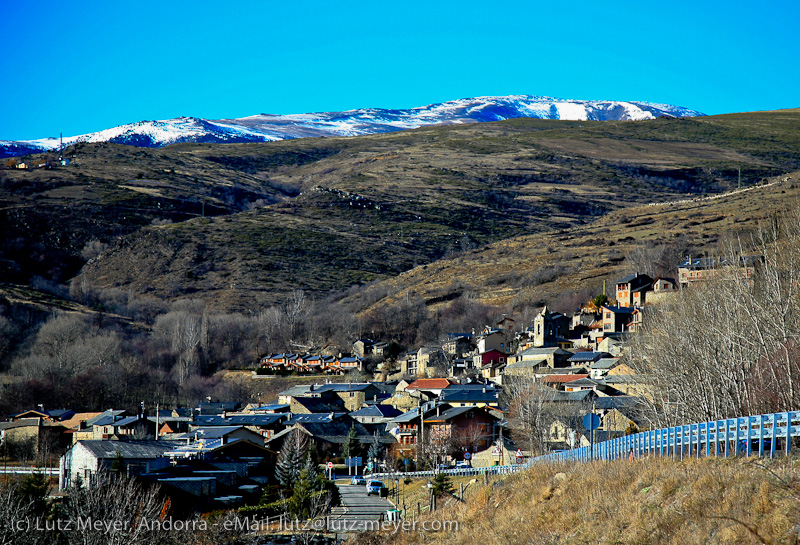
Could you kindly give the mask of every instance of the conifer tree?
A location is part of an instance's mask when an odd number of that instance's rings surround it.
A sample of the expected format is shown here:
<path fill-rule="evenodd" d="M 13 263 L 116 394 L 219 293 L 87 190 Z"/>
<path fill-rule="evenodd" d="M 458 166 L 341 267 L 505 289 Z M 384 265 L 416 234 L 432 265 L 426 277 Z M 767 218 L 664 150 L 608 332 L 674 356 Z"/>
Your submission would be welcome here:
<path fill-rule="evenodd" d="M 342 453 L 345 458 L 356 456 L 358 455 L 359 446 L 359 442 L 354 423 L 350 429 L 343 445 Z"/>

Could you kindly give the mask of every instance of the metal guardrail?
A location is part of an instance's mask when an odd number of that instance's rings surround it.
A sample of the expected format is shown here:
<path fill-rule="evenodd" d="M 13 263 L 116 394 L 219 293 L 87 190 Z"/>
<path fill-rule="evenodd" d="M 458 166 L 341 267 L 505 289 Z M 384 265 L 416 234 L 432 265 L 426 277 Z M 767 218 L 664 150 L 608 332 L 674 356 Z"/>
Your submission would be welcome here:
<path fill-rule="evenodd" d="M 598 460 L 614 460 L 634 456 L 652 455 L 682 459 L 686 457 L 726 457 L 744 455 L 774 458 L 778 453 L 790 455 L 792 437 L 800 437 L 800 412 L 783 412 L 692 424 L 642 432 L 605 441 L 590 447 L 583 447 L 533 458 L 526 465 L 545 462 L 583 461 Z"/>
<path fill-rule="evenodd" d="M 40 473 L 46 475 L 55 476 L 59 475 L 59 468 L 21 467 L 9 466 L 7 467 L 0 467 L 0 474 L 31 474 Z"/>
<path fill-rule="evenodd" d="M 594 460 L 614 460 L 647 455 L 683 459 L 687 457 L 725 457 L 745 455 L 774 458 L 777 454 L 790 455 L 792 437 L 800 437 L 800 411 L 796 411 L 743 417 L 658 429 L 620 437 L 589 446 L 558 452 L 532 458 L 523 464 L 474 468 L 458 468 L 445 470 L 390 473 L 375 473 L 370 478 L 432 477 L 438 473 L 461 476 L 510 474 L 530 467 L 535 464 L 555 462 L 584 462 Z"/>

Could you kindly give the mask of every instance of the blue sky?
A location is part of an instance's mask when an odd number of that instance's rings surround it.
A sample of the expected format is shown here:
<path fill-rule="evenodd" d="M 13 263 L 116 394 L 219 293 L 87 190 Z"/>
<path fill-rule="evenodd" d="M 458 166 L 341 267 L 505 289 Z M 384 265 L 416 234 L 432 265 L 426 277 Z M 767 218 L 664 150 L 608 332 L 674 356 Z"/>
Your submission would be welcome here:
<path fill-rule="evenodd" d="M 795 0 L 751 2 L 726 1 L 614 2 L 507 2 L 378 2 L 256 1 L 68 2 L 1 0 L 3 16 L 0 20 L 0 139 L 11 140 L 82 134 L 141 120 L 193 116 L 215 119 L 240 117 L 261 113 L 295 113 L 371 107 L 403 108 L 480 95 L 532 94 L 579 99 L 641 100 L 686 106 L 709 114 L 800 107 L 800 42 L 797 38 L 800 4 Z"/>

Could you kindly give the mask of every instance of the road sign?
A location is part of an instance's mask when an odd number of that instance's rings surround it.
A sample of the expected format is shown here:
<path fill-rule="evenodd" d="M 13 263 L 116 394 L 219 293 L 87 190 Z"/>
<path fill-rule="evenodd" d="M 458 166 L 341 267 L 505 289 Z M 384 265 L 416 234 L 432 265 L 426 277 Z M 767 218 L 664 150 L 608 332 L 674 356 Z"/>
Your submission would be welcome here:
<path fill-rule="evenodd" d="M 470 460 L 472 456 L 471 453 L 467 452 L 465 452 L 463 456 L 463 459 L 466 460 Z"/>
<path fill-rule="evenodd" d="M 334 468 L 333 467 L 333 463 L 332 462 L 328 462 L 327 464 L 327 468 L 330 469 Z"/>
<path fill-rule="evenodd" d="M 358 467 L 363 465 L 362 457 L 350 457 L 345 460 L 346 462 L 346 466 L 349 467 Z"/>
<path fill-rule="evenodd" d="M 517 449 L 515 456 L 519 458 L 523 456 L 521 449 Z"/>
<path fill-rule="evenodd" d="M 599 416 L 593 413 L 588 413 L 583 419 L 583 425 L 585 429 L 589 430 L 593 430 L 597 429 L 600 425 L 600 420 Z"/>
<path fill-rule="evenodd" d="M 516 459 L 516 463 L 518 464 L 522 464 L 523 462 L 523 457 L 521 456 L 517 456 Z"/>
<path fill-rule="evenodd" d="M 403 464 L 406 466 L 408 466 L 410 464 L 410 460 L 408 458 L 404 458 L 403 460 Z"/>

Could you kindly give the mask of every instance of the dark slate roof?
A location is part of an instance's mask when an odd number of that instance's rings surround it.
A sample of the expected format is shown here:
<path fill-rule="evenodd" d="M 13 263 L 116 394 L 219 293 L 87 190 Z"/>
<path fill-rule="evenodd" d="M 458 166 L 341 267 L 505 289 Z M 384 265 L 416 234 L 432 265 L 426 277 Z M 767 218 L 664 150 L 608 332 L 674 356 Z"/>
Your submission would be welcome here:
<path fill-rule="evenodd" d="M 590 366 L 591 369 L 610 369 L 618 365 L 620 360 L 619 358 L 608 357 L 604 357 L 592 363 Z"/>
<path fill-rule="evenodd" d="M 300 422 L 299 425 L 313 436 L 329 442 L 338 443 L 344 443 L 351 427 L 354 427 L 357 435 L 360 442 L 364 443 L 372 440 L 373 434 L 365 426 L 351 418 L 343 418 L 328 422 L 321 423 L 309 422 Z"/>
<path fill-rule="evenodd" d="M 371 406 L 349 413 L 352 416 L 375 417 L 394 417 L 403 413 L 390 405 L 371 405 Z"/>
<path fill-rule="evenodd" d="M 22 427 L 31 427 L 38 426 L 41 418 L 22 418 L 15 421 L 5 422 L 0 422 L 0 430 L 12 429 Z"/>
<path fill-rule="evenodd" d="M 288 426 L 291 426 L 299 422 L 329 422 L 348 414 L 345 412 L 336 412 L 332 413 L 323 413 L 301 414 L 291 414 L 290 418 L 284 424 Z M 331 418 L 331 414 L 333 414 L 333 418 Z"/>
<path fill-rule="evenodd" d="M 256 407 L 254 407 L 249 410 L 260 413 L 262 412 L 281 411 L 290 407 L 290 404 L 285 404 L 273 403 L 275 404 L 263 405 Z"/>
<path fill-rule="evenodd" d="M 392 419 L 391 422 L 396 423 L 403 423 L 412 421 L 419 418 L 419 408 L 414 408 Z"/>
<path fill-rule="evenodd" d="M 297 385 L 279 393 L 278 396 L 292 396 L 290 397 L 306 395 L 311 392 L 312 385 Z"/>
<path fill-rule="evenodd" d="M 334 400 L 329 400 L 318 398 L 296 397 L 292 399 L 307 410 L 312 413 L 347 412 L 342 402 L 337 398 Z"/>
<path fill-rule="evenodd" d="M 603 309 L 607 309 L 616 314 L 631 314 L 635 309 L 635 307 L 623 307 L 607 305 L 603 305 Z"/>
<path fill-rule="evenodd" d="M 424 421 L 427 422 L 443 422 L 451 419 L 475 409 L 476 408 L 467 406 L 465 407 L 453 407 L 443 411 L 438 415 L 434 414 L 430 415 L 427 415 Z"/>
<path fill-rule="evenodd" d="M 742 256 L 733 262 L 725 258 L 710 257 L 687 259 L 681 262 L 678 266 L 679 268 L 700 269 L 708 269 L 735 265 L 738 260 L 738 266 L 751 266 L 763 260 L 763 256 L 757 255 L 751 256 Z"/>
<path fill-rule="evenodd" d="M 555 354 L 564 355 L 571 353 L 559 347 L 532 347 L 522 351 L 518 353 L 518 355 L 527 356 L 547 356 L 551 354 Z"/>
<path fill-rule="evenodd" d="M 99 417 L 92 422 L 92 426 L 127 426 L 133 424 L 141 420 L 138 416 L 117 417 L 112 415 L 101 416 Z"/>
<path fill-rule="evenodd" d="M 215 439 L 224 437 L 240 429 L 247 429 L 242 426 L 238 426 L 233 425 L 229 426 L 216 426 L 200 427 L 191 432 L 178 436 L 178 439 Z"/>
<path fill-rule="evenodd" d="M 332 383 L 323 385 L 314 388 L 313 392 L 325 392 L 329 391 L 334 392 L 350 392 L 363 391 L 374 386 L 370 383 Z M 344 361 L 343 357 L 340 361 Z"/>
<path fill-rule="evenodd" d="M 496 402 L 498 397 L 497 389 L 487 388 L 485 390 L 481 389 L 449 389 L 443 390 L 439 398 L 442 401 L 450 403 L 467 402 Z"/>
<path fill-rule="evenodd" d="M 638 274 L 629 274 L 616 282 L 616 284 L 629 283 L 633 280 L 634 280 L 641 275 Z"/>
<path fill-rule="evenodd" d="M 127 414 L 127 411 L 123 410 L 117 410 L 109 409 L 92 418 L 85 423 L 89 426 L 95 425 L 96 421 L 103 420 L 110 416 L 123 416 Z"/>
<path fill-rule="evenodd" d="M 610 355 L 605 352 L 600 352 L 588 351 L 586 352 L 579 352 L 570 357 L 567 361 L 572 362 L 593 362 Z"/>
<path fill-rule="evenodd" d="M 137 459 L 157 458 L 170 451 L 183 443 L 175 441 L 123 441 L 101 440 L 84 440 L 77 443 L 88 449 L 96 458 L 107 459 L 116 457 L 118 452 L 125 459 Z"/>
<path fill-rule="evenodd" d="M 228 415 L 226 418 L 218 415 L 208 415 L 196 416 L 192 422 L 193 426 L 269 426 L 274 424 L 285 418 L 285 414 L 269 414 Z"/>

